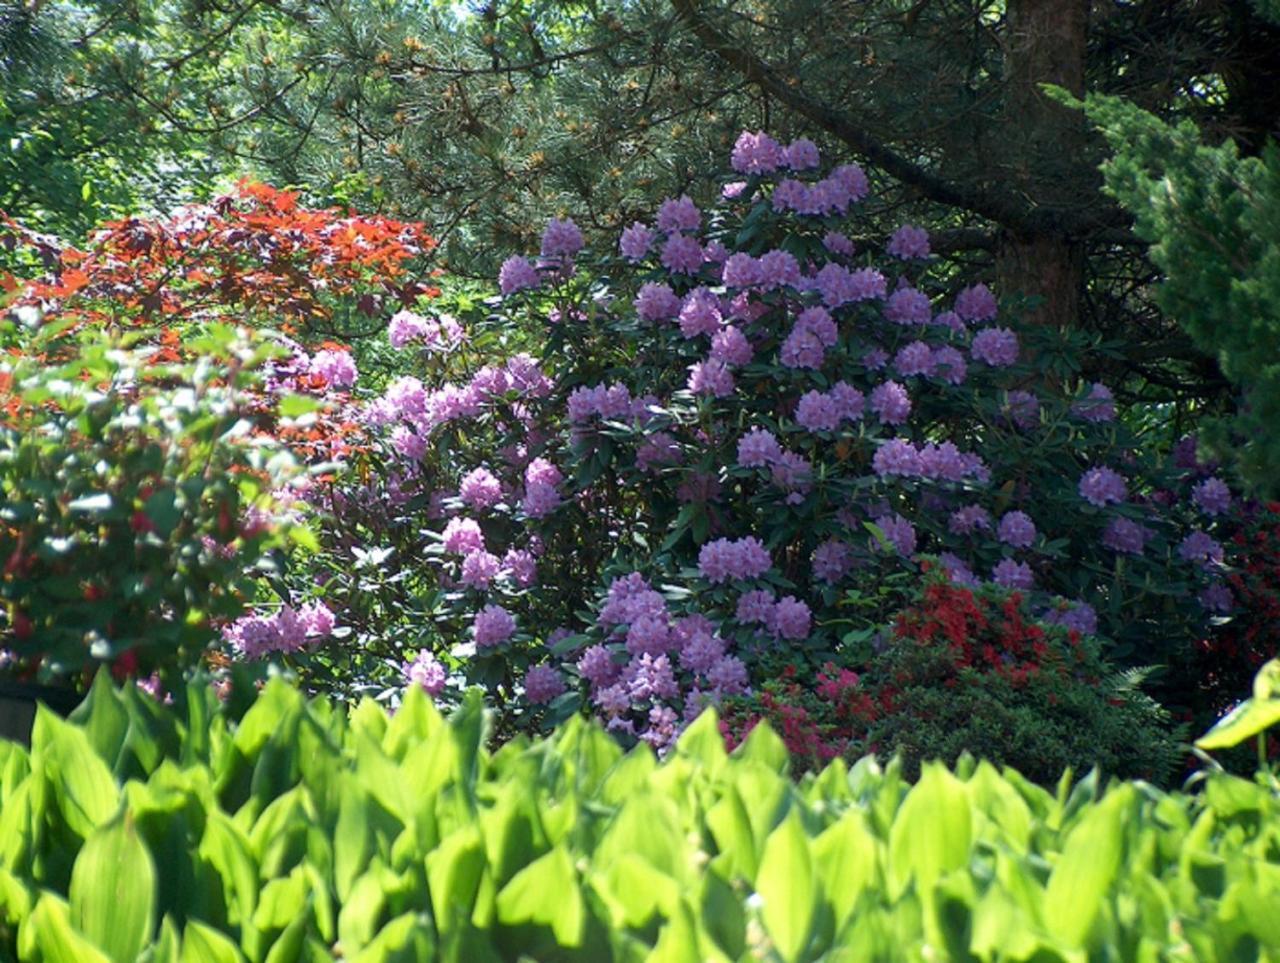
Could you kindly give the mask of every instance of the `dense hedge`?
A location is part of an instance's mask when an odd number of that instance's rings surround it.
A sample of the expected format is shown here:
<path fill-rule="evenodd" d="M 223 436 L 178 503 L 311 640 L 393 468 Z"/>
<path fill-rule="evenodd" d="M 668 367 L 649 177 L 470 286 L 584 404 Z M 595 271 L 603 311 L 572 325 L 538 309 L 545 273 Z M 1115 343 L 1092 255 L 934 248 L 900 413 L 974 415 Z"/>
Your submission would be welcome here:
<path fill-rule="evenodd" d="M 1103 786 L 1094 776 L 1047 791 L 1010 772 L 962 760 L 954 772 L 929 764 L 915 785 L 868 759 L 792 783 L 783 744 L 763 725 L 727 756 L 713 715 L 700 717 L 661 763 L 643 743 L 626 754 L 602 730 L 575 718 L 548 741 L 515 740 L 493 753 L 484 750 L 484 715 L 473 699 L 446 722 L 416 688 L 393 718 L 369 701 L 348 712 L 273 681 L 238 723 L 232 723 L 209 692 L 191 688 L 181 713 L 101 678 L 71 724 L 41 711 L 30 751 L 0 742 L 0 957 L 43 960 L 466 960 L 533 958 L 538 960 L 939 959 L 1256 959 L 1280 952 L 1280 801 L 1263 785 L 1224 775 L 1211 776 L 1197 795 L 1165 794 L 1140 781 Z"/>

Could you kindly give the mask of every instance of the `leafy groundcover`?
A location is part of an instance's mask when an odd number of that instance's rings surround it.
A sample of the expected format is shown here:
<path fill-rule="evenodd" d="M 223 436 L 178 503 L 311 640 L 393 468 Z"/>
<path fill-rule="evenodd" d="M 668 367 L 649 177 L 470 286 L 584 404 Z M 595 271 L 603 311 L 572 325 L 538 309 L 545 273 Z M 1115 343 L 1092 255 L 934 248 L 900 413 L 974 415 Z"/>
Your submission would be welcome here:
<path fill-rule="evenodd" d="M 644 744 L 625 754 L 600 728 L 576 718 L 545 741 L 514 740 L 492 754 L 484 748 L 484 714 L 475 700 L 444 720 L 415 687 L 393 717 L 371 701 L 348 710 L 273 681 L 237 723 L 229 720 L 208 690 L 190 689 L 179 712 L 131 689 L 116 690 L 103 677 L 70 723 L 41 710 L 30 750 L 0 741 L 0 958 L 62 961 L 411 960 L 854 960 L 885 959 L 1152 960 L 1280 959 L 1280 804 L 1266 786 L 1218 773 L 1193 794 L 1166 794 L 1140 782 L 1106 784 L 1096 775 L 1046 791 L 1011 772 L 963 759 L 954 771 L 928 764 L 915 785 L 869 758 L 793 782 L 780 740 L 763 725 L 727 755 L 713 714 L 701 716 L 662 762 Z"/>

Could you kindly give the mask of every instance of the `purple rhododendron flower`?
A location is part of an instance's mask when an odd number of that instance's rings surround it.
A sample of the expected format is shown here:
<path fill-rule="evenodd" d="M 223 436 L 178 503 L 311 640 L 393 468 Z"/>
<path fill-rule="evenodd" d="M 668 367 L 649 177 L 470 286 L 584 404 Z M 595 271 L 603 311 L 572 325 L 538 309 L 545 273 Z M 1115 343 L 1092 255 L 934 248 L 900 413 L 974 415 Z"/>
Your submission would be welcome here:
<path fill-rule="evenodd" d="M 541 240 L 541 256 L 551 258 L 555 257 L 572 258 L 583 248 L 583 238 L 579 229 L 571 219 L 553 219 L 548 222 Z"/>
<path fill-rule="evenodd" d="M 750 362 L 754 353 L 750 342 L 740 330 L 733 326 L 727 326 L 715 333 L 712 338 L 710 358 L 722 362 L 727 365 L 740 366 Z"/>
<path fill-rule="evenodd" d="M 1111 503 L 1121 503 L 1127 499 L 1127 489 L 1123 477 L 1108 467 L 1100 466 L 1089 469 L 1082 477 L 1078 486 L 1079 495 L 1095 507 L 1103 507 Z"/>
<path fill-rule="evenodd" d="M 686 295 L 679 313 L 679 322 L 682 335 L 688 339 L 701 335 L 714 335 L 722 326 L 722 315 L 718 298 L 711 292 L 703 288 L 698 288 Z"/>
<path fill-rule="evenodd" d="M 1005 558 L 992 569 L 992 581 L 1004 587 L 1014 589 L 1029 590 L 1034 587 L 1034 574 L 1028 564 L 1018 562 L 1013 559 Z"/>
<path fill-rule="evenodd" d="M 873 519 L 874 523 L 881 531 L 894 548 L 898 554 L 905 558 L 914 554 L 917 547 L 917 534 L 913 525 L 899 513 L 881 515 Z"/>
<path fill-rule="evenodd" d="M 990 530 L 992 524 L 989 512 L 983 507 L 976 505 L 969 505 L 952 512 L 949 518 L 948 529 L 954 535 L 967 535 L 979 529 Z"/>
<path fill-rule="evenodd" d="M 819 168 L 820 163 L 820 155 L 817 146 L 810 140 L 806 138 L 799 138 L 785 148 L 783 154 L 783 163 L 794 172 Z"/>
<path fill-rule="evenodd" d="M 1210 516 L 1216 516 L 1227 512 L 1231 504 L 1231 496 L 1229 488 L 1221 479 L 1212 476 L 1202 480 L 1194 486 L 1192 493 L 1192 500 L 1197 507 Z"/>
<path fill-rule="evenodd" d="M 1072 407 L 1073 413 L 1084 420 L 1096 423 L 1104 423 L 1113 421 L 1116 416 L 1116 409 L 1112 393 L 1105 385 L 1096 382 L 1091 384 L 1088 392 L 1085 397 L 1076 402 Z"/>
<path fill-rule="evenodd" d="M 823 392 L 809 391 L 800 398 L 796 411 L 796 420 L 799 425 L 809 431 L 832 431 L 838 426 L 840 419 L 838 407 L 832 398 Z"/>
<path fill-rule="evenodd" d="M 1128 518 L 1117 517 L 1110 520 L 1101 540 L 1104 546 L 1114 551 L 1138 555 L 1143 553 L 1148 532 L 1144 526 Z"/>
<path fill-rule="evenodd" d="M 454 518 L 448 522 L 443 534 L 443 544 L 445 551 L 451 554 L 465 554 L 485 548 L 484 536 L 477 522 L 467 518 Z"/>
<path fill-rule="evenodd" d="M 711 358 L 703 362 L 698 362 L 691 366 L 687 386 L 692 393 L 720 398 L 728 397 L 734 391 L 734 381 L 732 373 L 726 364 L 719 359 Z"/>
<path fill-rule="evenodd" d="M 754 428 L 739 439 L 737 450 L 737 461 L 740 466 L 750 468 L 768 466 L 781 455 L 781 447 L 776 437 L 769 431 L 759 428 Z"/>
<path fill-rule="evenodd" d="M 967 375 L 967 365 L 963 354 L 953 346 L 943 345 L 933 350 L 932 356 L 933 368 L 932 374 L 937 377 L 953 385 L 960 385 L 965 382 Z"/>
<path fill-rule="evenodd" d="M 657 282 L 648 282 L 641 286 L 634 303 L 634 308 L 641 319 L 648 321 L 658 321 L 676 317 L 680 312 L 683 303 L 670 286 Z"/>
<path fill-rule="evenodd" d="M 749 254 L 739 252 L 733 254 L 725 261 L 722 276 L 723 283 L 728 287 L 735 288 L 747 288 L 759 284 L 760 268 L 758 261 Z"/>
<path fill-rule="evenodd" d="M 560 672 L 548 665 L 537 665 L 529 668 L 525 675 L 524 686 L 526 699 L 532 704 L 538 705 L 548 703 L 563 693 L 566 689 L 566 685 Z"/>
<path fill-rule="evenodd" d="M 311 373 L 323 378 L 328 384 L 337 389 L 346 389 L 355 384 L 358 374 L 354 360 L 349 351 L 325 349 L 316 353 L 312 359 L 310 367 Z"/>
<path fill-rule="evenodd" d="M 788 594 L 780 599 L 773 607 L 769 617 L 769 626 L 774 635 L 787 640 L 798 641 L 808 637 L 811 626 L 811 612 L 808 605 Z"/>
<path fill-rule="evenodd" d="M 1016 548 L 1028 548 L 1033 544 L 1037 533 L 1036 528 L 1030 517 L 1024 512 L 1015 510 L 1007 513 L 1001 518 L 997 530 L 997 538 L 1006 544 Z"/>
<path fill-rule="evenodd" d="M 912 406 L 910 396 L 903 386 L 891 380 L 879 385 L 872 391 L 869 404 L 881 422 L 888 425 L 899 425 L 905 422 L 911 411 Z"/>
<path fill-rule="evenodd" d="M 1213 582 L 1202 590 L 1198 597 L 1198 601 L 1207 611 L 1221 613 L 1231 612 L 1235 605 L 1234 596 L 1229 587 L 1220 582 Z"/>
<path fill-rule="evenodd" d="M 970 352 L 972 357 L 992 367 L 1005 367 L 1016 363 L 1019 355 L 1019 345 L 1016 333 L 1006 328 L 987 328 L 978 332 L 971 341 Z"/>
<path fill-rule="evenodd" d="M 477 550 L 471 552 L 464 557 L 459 578 L 462 584 L 481 590 L 488 589 L 493 579 L 498 577 L 502 569 L 502 564 L 498 557 L 484 550 Z"/>
<path fill-rule="evenodd" d="M 656 223 L 659 230 L 669 235 L 681 232 L 692 232 L 699 228 L 701 221 L 701 214 L 690 198 L 682 195 L 679 199 L 667 198 L 659 207 Z"/>
<path fill-rule="evenodd" d="M 932 317 L 932 307 L 928 296 L 912 287 L 901 287 L 889 295 L 884 312 L 886 319 L 896 324 L 908 326 L 928 325 Z"/>
<path fill-rule="evenodd" d="M 779 144 L 762 131 L 752 133 L 744 131 L 738 138 L 733 148 L 730 162 L 734 171 L 743 174 L 772 174 L 784 163 L 784 152 Z"/>
<path fill-rule="evenodd" d="M 502 491 L 500 482 L 487 468 L 479 467 L 467 473 L 461 480 L 459 495 L 464 503 L 479 510 L 483 510 L 499 503 L 502 499 Z"/>
<path fill-rule="evenodd" d="M 522 290 L 534 288 L 540 286 L 540 278 L 536 270 L 530 262 L 524 257 L 513 255 L 505 260 L 501 266 L 499 274 L 499 284 L 501 295 L 507 296 Z"/>
<path fill-rule="evenodd" d="M 404 662 L 402 672 L 406 685 L 418 685 L 430 696 L 435 697 L 443 691 L 447 677 L 445 669 L 427 649 L 420 649 L 413 660 Z"/>
<path fill-rule="evenodd" d="M 935 359 L 933 350 L 927 343 L 916 341 L 903 346 L 897 353 L 893 362 L 893 366 L 897 373 L 905 378 L 918 375 L 929 376 L 933 374 L 935 369 Z"/>
<path fill-rule="evenodd" d="M 730 579 L 746 579 L 758 577 L 768 571 L 772 564 L 769 554 L 760 540 L 751 535 L 735 541 L 725 538 L 716 539 L 703 545 L 699 554 L 699 570 L 703 577 L 715 585 Z"/>
<path fill-rule="evenodd" d="M 1033 393 L 1023 390 L 1015 390 L 1008 392 L 1006 410 L 1013 424 L 1024 431 L 1033 429 L 1039 425 L 1040 419 L 1040 403 Z"/>
<path fill-rule="evenodd" d="M 892 236 L 886 249 L 889 254 L 900 259 L 921 259 L 929 257 L 931 252 L 928 233 L 925 229 L 903 224 Z"/>
<path fill-rule="evenodd" d="M 646 257 L 656 237 L 656 233 L 646 225 L 638 221 L 623 230 L 619 243 L 620 254 L 627 259 L 633 262 L 641 261 Z"/>
<path fill-rule="evenodd" d="M 985 285 L 979 284 L 965 289 L 957 296 L 955 304 L 955 313 L 966 322 L 980 322 L 992 320 L 997 316 L 998 306 L 995 297 Z"/>
<path fill-rule="evenodd" d="M 882 478 L 893 476 L 904 477 L 917 477 L 921 472 L 920 454 L 909 440 L 895 438 L 882 443 L 877 449 L 872 459 L 872 469 Z"/>
<path fill-rule="evenodd" d="M 837 583 L 846 575 L 853 565 L 852 550 L 848 545 L 836 539 L 830 539 L 815 548 L 812 558 L 812 570 L 815 578 L 829 584 Z"/>
<path fill-rule="evenodd" d="M 700 269 L 704 260 L 702 247 L 696 239 L 682 234 L 672 234 L 663 246 L 660 258 L 661 263 L 669 272 L 690 275 L 696 274 Z"/>
<path fill-rule="evenodd" d="M 614 662 L 612 655 L 605 646 L 597 644 L 586 649 L 578 659 L 577 668 L 581 676 L 589 681 L 593 686 L 598 688 L 612 684 L 620 673 L 621 667 Z"/>
<path fill-rule="evenodd" d="M 475 616 L 473 622 L 473 631 L 475 644 L 479 648 L 496 646 L 507 640 L 515 633 L 516 623 L 512 615 L 499 605 L 490 604 L 481 609 Z"/>
<path fill-rule="evenodd" d="M 844 256 L 852 256 L 855 252 L 855 247 L 852 241 L 845 235 L 836 231 L 828 231 L 823 239 L 823 244 L 826 249 L 833 254 Z"/>
<path fill-rule="evenodd" d="M 1223 546 L 1207 533 L 1201 530 L 1194 530 L 1183 538 L 1179 546 L 1179 556 L 1186 561 L 1205 567 L 1222 563 L 1224 558 Z"/>

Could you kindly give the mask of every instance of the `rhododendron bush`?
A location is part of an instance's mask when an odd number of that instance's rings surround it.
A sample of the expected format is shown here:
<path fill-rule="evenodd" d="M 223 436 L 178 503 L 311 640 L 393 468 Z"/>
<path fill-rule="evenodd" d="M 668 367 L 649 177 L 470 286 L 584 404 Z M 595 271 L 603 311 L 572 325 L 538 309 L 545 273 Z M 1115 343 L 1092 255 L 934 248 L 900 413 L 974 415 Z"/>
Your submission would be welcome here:
<path fill-rule="evenodd" d="M 342 690 L 419 684 L 444 701 L 469 684 L 485 685 L 506 729 L 540 727 L 584 707 L 621 736 L 665 747 L 700 707 L 759 690 L 784 652 L 811 688 L 823 666 L 858 672 L 869 666 L 926 555 L 959 586 L 990 584 L 1019 593 L 1032 617 L 1099 639 L 1103 656 L 1118 666 L 1175 665 L 1213 615 L 1231 610 L 1218 529 L 1234 505 L 1227 483 L 1196 459 L 1195 444 L 1140 436 L 1127 426 L 1108 387 L 1078 378 L 1079 359 L 1094 346 L 1080 334 L 1023 328 L 984 285 L 960 286 L 930 253 L 928 233 L 906 224 L 881 247 L 855 244 L 858 205 L 870 191 L 866 173 L 851 163 L 824 172 L 812 143 L 778 144 L 763 134 L 744 134 L 734 149 L 722 204 L 702 211 L 686 197 L 664 200 L 652 221 L 626 227 L 617 254 L 591 260 L 571 219 L 552 219 L 536 255 L 514 254 L 502 265 L 499 300 L 453 317 L 414 306 L 391 316 L 387 333 L 404 366 L 380 391 L 365 394 L 357 416 L 371 440 L 349 459 L 350 470 L 312 499 L 326 510 L 324 552 L 304 577 L 318 582 L 355 635 L 339 645 L 288 661 L 316 684 Z M 248 618 L 227 627 L 228 643 L 249 657 L 270 649 L 271 630 Z M 1165 673 L 1157 691 L 1176 703 L 1180 681 Z"/>

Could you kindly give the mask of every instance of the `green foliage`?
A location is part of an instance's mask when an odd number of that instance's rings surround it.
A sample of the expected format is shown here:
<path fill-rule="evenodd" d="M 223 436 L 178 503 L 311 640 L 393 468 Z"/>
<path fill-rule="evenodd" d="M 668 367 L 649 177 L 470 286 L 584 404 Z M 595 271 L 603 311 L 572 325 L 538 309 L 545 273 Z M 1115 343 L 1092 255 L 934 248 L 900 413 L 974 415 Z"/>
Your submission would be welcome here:
<path fill-rule="evenodd" d="M 237 616 L 258 575 L 270 569 L 272 549 L 284 544 L 285 527 L 249 525 L 246 512 L 269 508 L 269 493 L 289 480 L 294 463 L 275 443 L 253 436 L 254 411 L 245 390 L 255 366 L 277 349 L 230 328 L 214 326 L 188 343 L 204 356 L 194 362 L 162 364 L 147 350 L 94 327 L 69 335 L 64 324 L 47 324 L 31 335 L 6 322 L 0 337 L 27 350 L 0 367 L 6 418 L 0 428 L 0 557 L 5 561 L 0 586 L 0 643 L 21 670 L 38 671 L 42 679 L 75 683 L 85 668 L 105 662 L 142 675 L 157 671 L 166 676 L 196 664 L 216 634 L 217 619 Z"/>
<path fill-rule="evenodd" d="M 603 731 L 577 718 L 545 741 L 518 740 L 491 754 L 482 748 L 482 716 L 474 700 L 445 721 L 415 687 L 393 718 L 369 700 L 347 713 L 274 680 L 237 724 L 206 688 L 190 687 L 183 711 L 141 707 L 133 688 L 118 691 L 102 679 L 71 725 L 41 711 L 31 751 L 0 742 L 0 957 L 49 960 L 134 960 L 138 947 L 149 960 L 495 959 L 586 960 L 887 960 L 939 955 L 958 960 L 1255 959 L 1280 947 L 1274 853 L 1280 844 L 1280 801 L 1259 784 L 1217 773 L 1199 795 L 1167 794 L 1141 783 L 1102 785 L 1096 775 L 1051 794 L 1010 771 L 965 759 L 952 771 L 930 763 L 914 787 L 870 758 L 792 783 L 779 739 L 762 726 L 733 754 L 725 754 L 712 713 L 701 717 L 660 764 L 645 745 L 625 753 Z M 178 736 L 162 754 L 146 751 L 146 730 L 156 718 Z M 88 797 L 71 780 L 73 758 L 98 773 Z M 112 926 L 101 916 L 108 901 L 117 908 Z"/>
<path fill-rule="evenodd" d="M 1088 98 L 1084 107 L 1116 153 L 1103 167 L 1107 189 L 1134 215 L 1136 234 L 1151 244 L 1151 258 L 1165 276 L 1155 295 L 1162 309 L 1186 330 L 1199 347 L 1217 358 L 1224 373 L 1243 393 L 1230 434 L 1220 425 L 1217 441 L 1218 454 L 1238 457 L 1243 474 L 1263 493 L 1275 493 L 1280 470 L 1280 270 L 1280 151 L 1273 142 L 1260 156 L 1242 156 L 1233 141 L 1210 147 L 1190 121 L 1172 126 L 1123 99 L 1101 96 Z"/>
<path fill-rule="evenodd" d="M 1198 747 L 1206 750 L 1231 748 L 1249 739 L 1260 736 L 1267 730 L 1280 722 L 1280 659 L 1272 659 L 1260 669 L 1254 680 L 1252 697 L 1242 702 L 1195 743 Z"/>

